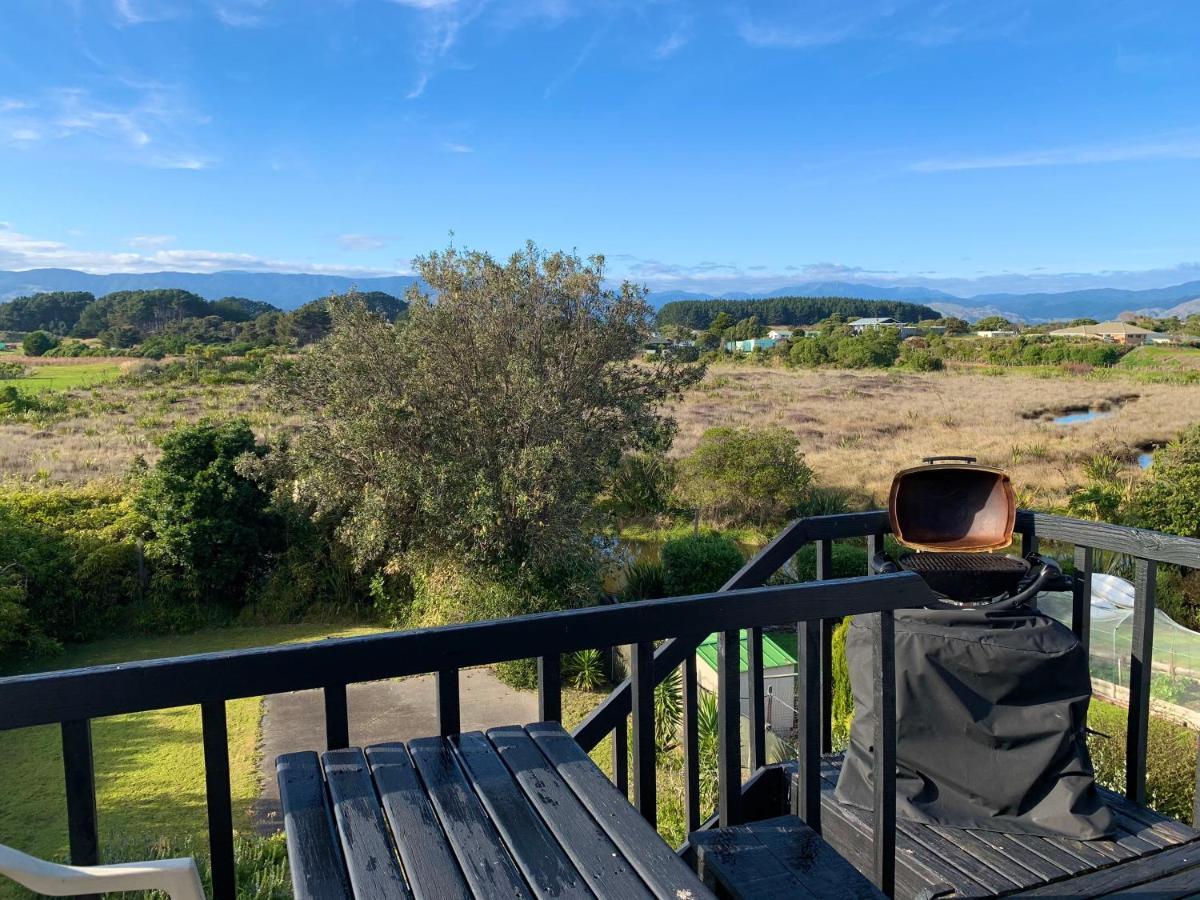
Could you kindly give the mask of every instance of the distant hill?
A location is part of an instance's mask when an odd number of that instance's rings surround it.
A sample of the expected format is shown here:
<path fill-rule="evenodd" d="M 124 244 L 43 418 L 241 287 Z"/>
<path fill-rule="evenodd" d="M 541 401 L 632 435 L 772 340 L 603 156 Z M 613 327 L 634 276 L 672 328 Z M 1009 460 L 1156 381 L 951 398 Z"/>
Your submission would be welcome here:
<path fill-rule="evenodd" d="M 848 282 L 826 281 L 804 283 L 763 292 L 734 291 L 715 296 L 707 294 L 683 291 L 652 291 L 649 298 L 651 303 L 656 306 L 679 300 L 705 300 L 709 299 L 736 300 L 787 297 L 844 297 L 869 300 L 902 300 L 928 303 L 934 300 L 958 301 L 962 299 L 942 291 L 922 287 L 884 286 Z"/>
<path fill-rule="evenodd" d="M 785 296 L 750 299 L 680 300 L 665 304 L 658 312 L 659 326 L 671 324 L 696 329 L 705 329 L 720 313 L 726 313 L 736 321 L 756 315 L 763 325 L 804 325 L 813 324 L 835 314 L 848 318 L 865 317 L 891 317 L 904 322 L 912 322 L 939 317 L 937 311 L 928 306 L 896 300 L 880 301 L 841 297 L 793 297 Z"/>
<path fill-rule="evenodd" d="M 344 293 L 355 285 L 361 292 L 379 291 L 402 298 L 409 286 L 419 280 L 414 276 L 390 276 L 363 278 L 329 275 L 234 271 L 207 273 L 163 272 L 153 273 L 126 273 L 99 275 L 68 269 L 35 269 L 15 272 L 0 271 L 0 301 L 42 292 L 65 291 L 85 291 L 98 296 L 120 291 L 174 288 L 186 290 L 210 300 L 233 296 L 263 301 L 283 309 L 294 309 L 313 300 L 336 293 Z"/>

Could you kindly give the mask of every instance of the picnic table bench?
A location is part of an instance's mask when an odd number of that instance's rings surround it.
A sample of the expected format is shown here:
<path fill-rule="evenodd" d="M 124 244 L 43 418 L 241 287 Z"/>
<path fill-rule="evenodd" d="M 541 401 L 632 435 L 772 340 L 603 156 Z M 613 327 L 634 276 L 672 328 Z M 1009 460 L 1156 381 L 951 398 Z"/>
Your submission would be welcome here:
<path fill-rule="evenodd" d="M 548 722 L 366 747 L 280 755 L 277 769 L 294 893 L 298 900 L 341 900 L 345 898 L 449 898 L 540 897 L 571 898 L 709 898 L 713 896 L 681 858 L 657 834 L 558 723 Z"/>

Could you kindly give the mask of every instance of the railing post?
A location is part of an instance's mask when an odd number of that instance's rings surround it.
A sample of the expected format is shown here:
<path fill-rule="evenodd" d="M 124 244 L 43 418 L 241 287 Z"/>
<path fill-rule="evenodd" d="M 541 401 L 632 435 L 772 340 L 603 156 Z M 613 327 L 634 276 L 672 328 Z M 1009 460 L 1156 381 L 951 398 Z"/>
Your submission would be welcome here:
<path fill-rule="evenodd" d="M 1072 616 L 1072 630 L 1086 652 L 1090 649 L 1090 614 L 1094 557 L 1093 549 L 1089 547 L 1075 546 L 1074 551 L 1074 567 L 1075 571 L 1073 589 Z"/>
<path fill-rule="evenodd" d="M 1021 538 L 1022 542 L 1021 547 L 1022 556 L 1027 557 L 1031 554 L 1037 553 L 1039 548 L 1038 536 L 1031 525 L 1029 528 L 1021 532 Z"/>
<path fill-rule="evenodd" d="M 618 722 L 613 730 L 612 759 L 615 786 L 623 795 L 628 796 L 628 757 L 629 753 L 628 742 L 628 719 L 623 717 Z"/>
<path fill-rule="evenodd" d="M 99 851 L 94 766 L 90 720 L 62 721 L 61 729 L 66 795 L 70 860 L 73 865 L 89 866 L 99 863 Z M 85 895 L 91 900 L 98 900 L 99 895 Z"/>
<path fill-rule="evenodd" d="M 820 746 L 820 623 L 811 621 L 803 621 L 797 624 L 797 677 L 796 708 L 799 712 L 797 743 L 797 775 L 794 785 L 792 804 L 793 813 L 801 818 L 817 833 L 821 833 Z"/>
<path fill-rule="evenodd" d="M 343 749 L 349 747 L 347 694 L 347 688 L 345 684 L 326 685 L 323 691 L 327 750 Z"/>
<path fill-rule="evenodd" d="M 719 827 L 727 827 L 741 823 L 741 799 L 740 698 L 740 630 L 721 631 L 718 639 L 718 742 Z"/>
<path fill-rule="evenodd" d="M 687 833 L 697 830 L 701 825 L 699 776 L 700 771 L 698 720 L 698 678 L 696 656 L 694 653 L 687 656 L 684 664 L 683 707 L 684 781 L 684 801 Z"/>
<path fill-rule="evenodd" d="M 634 804 L 644 818 L 652 825 L 656 825 L 657 817 L 656 792 L 656 764 L 654 714 L 654 647 L 652 643 L 644 642 L 632 646 L 630 674 L 632 689 Z"/>
<path fill-rule="evenodd" d="M 873 562 L 875 556 L 885 549 L 885 534 L 881 532 L 871 534 L 866 536 L 867 570 L 866 574 L 871 575 L 875 574 Z"/>
<path fill-rule="evenodd" d="M 439 670 L 436 675 L 436 690 L 437 696 L 436 707 L 439 735 L 444 737 L 457 734 L 461 731 L 460 712 L 459 669 Z"/>
<path fill-rule="evenodd" d="M 1156 562 L 1138 558 L 1135 562 L 1135 602 L 1130 667 L 1126 765 L 1126 796 L 1133 803 L 1144 807 L 1146 800 L 1147 742 L 1152 664 L 1153 632 L 1156 595 Z"/>
<path fill-rule="evenodd" d="M 827 619 L 820 622 L 821 646 L 821 704 L 820 708 L 821 752 L 827 754 L 833 751 L 832 724 L 833 676 L 832 654 L 833 631 L 837 623 L 835 620 Z M 816 555 L 816 580 L 827 580 L 833 577 L 832 568 L 832 543 L 828 540 L 819 540 L 815 543 Z"/>
<path fill-rule="evenodd" d="M 748 698 L 748 727 L 750 743 L 750 768 L 752 772 L 766 765 L 766 727 L 764 695 L 763 629 L 755 627 L 746 630 L 747 640 Z"/>
<path fill-rule="evenodd" d="M 214 701 L 201 704 L 202 734 L 204 757 L 213 900 L 236 900 L 236 875 L 234 855 L 231 790 L 229 770 L 226 707 L 224 701 Z"/>
<path fill-rule="evenodd" d="M 561 671 L 561 656 L 557 653 L 538 657 L 538 690 L 539 720 L 561 722 L 562 717 L 561 694 L 562 690 Z"/>
<path fill-rule="evenodd" d="M 874 828 L 873 839 L 875 885 L 887 896 L 894 896 L 896 827 L 896 696 L 894 615 L 890 610 L 875 614 L 878 628 L 874 650 L 875 675 L 874 702 L 875 713 L 873 743 Z"/>
<path fill-rule="evenodd" d="M 1197 757 L 1196 780 L 1193 804 L 1193 812 L 1192 827 L 1195 828 L 1200 825 L 1200 733 L 1197 736 Z"/>

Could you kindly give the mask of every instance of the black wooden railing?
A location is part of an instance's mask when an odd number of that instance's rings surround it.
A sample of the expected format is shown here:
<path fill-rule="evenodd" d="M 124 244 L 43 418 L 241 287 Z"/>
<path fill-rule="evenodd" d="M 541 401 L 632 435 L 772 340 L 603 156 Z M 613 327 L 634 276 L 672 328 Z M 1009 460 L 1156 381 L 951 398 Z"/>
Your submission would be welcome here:
<path fill-rule="evenodd" d="M 346 684 L 435 672 L 438 730 L 447 735 L 459 732 L 459 669 L 516 659 L 539 658 L 539 715 L 556 721 L 561 716 L 560 654 L 590 648 L 632 644 L 631 681 L 627 689 L 632 702 L 632 781 L 635 806 L 653 823 L 657 811 L 653 688 L 663 676 L 653 642 L 670 638 L 694 646 L 708 634 L 719 632 L 720 822 L 739 823 L 743 796 L 739 702 L 740 628 L 761 636 L 761 628 L 783 622 L 828 620 L 850 614 L 877 614 L 880 618 L 880 685 L 885 701 L 894 694 L 891 646 L 885 646 L 894 609 L 922 606 L 929 598 L 928 590 L 916 575 L 901 574 L 800 585 L 785 585 L 526 616 L 494 621 L 321 642 L 102 666 L 0 679 L 0 730 L 61 723 L 71 861 L 85 865 L 98 861 L 99 845 L 90 720 L 100 717 L 193 705 L 200 705 L 214 897 L 225 900 L 235 897 L 233 830 L 225 704 L 234 699 L 306 689 L 323 689 L 327 747 L 334 750 L 349 745 Z M 894 796 L 885 790 L 875 827 L 881 886 L 890 890 L 894 837 Z M 685 724 L 688 747 L 696 747 L 695 660 L 690 653 Z M 690 752 L 687 763 L 689 820 L 698 825 L 698 756 Z M 875 771 L 894 773 L 894 730 L 876 743 Z M 617 747 L 615 780 L 625 788 L 625 717 L 612 725 Z M 815 749 L 801 760 L 802 772 L 811 776 L 819 764 Z"/>
<path fill-rule="evenodd" d="M 1086 645 L 1089 631 L 1091 586 L 1095 550 L 1132 556 L 1136 597 L 1131 653 L 1125 794 L 1133 802 L 1145 806 L 1147 745 L 1155 597 L 1156 567 L 1162 563 L 1200 570 L 1200 540 L 1172 536 L 1146 530 L 1019 510 L 1016 523 L 1023 554 L 1037 552 L 1040 539 L 1074 546 L 1074 575 L 1072 629 Z M 806 544 L 815 544 L 817 580 L 831 578 L 832 542 L 839 539 L 866 539 L 868 567 L 890 529 L 887 512 L 881 511 L 806 518 L 791 523 L 723 586 L 722 591 L 734 591 L 763 585 Z M 832 720 L 832 675 L 831 638 L 836 619 L 801 623 L 798 628 L 797 710 L 821 710 L 817 716 L 801 715 L 799 739 L 801 757 L 815 745 L 825 754 L 831 750 Z M 574 736 L 585 749 L 593 749 L 611 733 L 620 744 L 620 731 L 631 709 L 628 680 L 620 685 L 575 729 Z M 748 633 L 750 696 L 748 715 L 753 767 L 762 764 L 765 722 L 761 707 L 763 671 L 760 629 Z M 702 637 L 678 637 L 661 645 L 655 653 L 654 670 L 659 682 L 683 661 L 694 657 Z M 798 802 L 812 826 L 819 830 L 819 775 L 810 767 L 799 779 L 804 798 Z M 697 752 L 694 735 L 685 733 L 684 756 L 693 760 Z M 1200 823 L 1200 770 L 1198 766 L 1194 821 Z M 694 808 L 689 805 L 689 825 L 695 824 Z"/>
<path fill-rule="evenodd" d="M 305 689 L 323 690 L 327 746 L 333 750 L 350 745 L 345 687 L 350 683 L 435 672 L 438 728 L 445 735 L 459 730 L 459 669 L 514 659 L 538 657 L 539 716 L 552 721 L 561 718 L 561 653 L 590 648 L 632 644 L 630 674 L 574 732 L 585 750 L 612 738 L 614 780 L 621 791 L 628 791 L 632 756 L 633 803 L 653 822 L 656 808 L 653 688 L 683 665 L 683 739 L 686 817 L 689 831 L 710 823 L 731 824 L 743 819 L 739 631 L 747 630 L 749 754 L 751 772 L 765 764 L 762 628 L 798 622 L 798 771 L 792 805 L 815 829 L 820 830 L 819 755 L 832 748 L 832 626 L 847 614 L 879 614 L 875 702 L 880 711 L 875 739 L 875 878 L 888 891 L 894 875 L 894 690 L 891 610 L 922 605 L 929 595 L 915 575 L 830 580 L 833 541 L 865 538 L 869 560 L 881 546 L 889 524 L 884 511 L 801 519 L 789 525 L 715 594 L 627 604 L 359 638 L 123 664 L 0 679 L 0 730 L 56 723 L 61 725 L 71 859 L 79 865 L 97 862 L 99 846 L 90 720 L 97 717 L 194 705 L 201 707 L 213 885 L 217 900 L 235 897 L 233 838 L 225 706 L 228 700 Z M 1033 551 L 1041 540 L 1074 545 L 1073 630 L 1087 641 L 1094 551 L 1122 553 L 1134 558 L 1136 595 L 1130 677 L 1126 795 L 1144 806 L 1156 565 L 1200 568 L 1200 541 L 1022 510 L 1016 519 L 1024 553 Z M 702 823 L 695 649 L 711 633 L 718 633 L 718 812 Z M 807 543 L 816 544 L 816 584 L 763 587 L 771 577 Z"/>

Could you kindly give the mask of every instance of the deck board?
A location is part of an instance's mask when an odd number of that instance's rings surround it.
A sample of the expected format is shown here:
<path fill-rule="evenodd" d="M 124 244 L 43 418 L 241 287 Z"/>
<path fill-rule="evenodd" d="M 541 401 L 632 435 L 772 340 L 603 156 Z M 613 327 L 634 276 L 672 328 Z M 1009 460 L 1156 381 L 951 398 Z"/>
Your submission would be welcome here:
<path fill-rule="evenodd" d="M 947 898 L 1019 895 L 1084 897 L 1127 891 L 1130 896 L 1169 897 L 1200 893 L 1200 832 L 1148 809 L 1134 806 L 1120 795 L 1100 789 L 1116 820 L 1117 832 L 1114 838 L 1092 841 L 926 825 L 900 820 L 897 837 L 897 898 L 912 898 L 921 893 Z M 839 805 L 834 794 L 841 764 L 840 754 L 822 758 L 822 832 L 828 842 L 862 872 L 869 875 L 872 863 L 870 839 L 873 816 L 871 811 Z"/>

